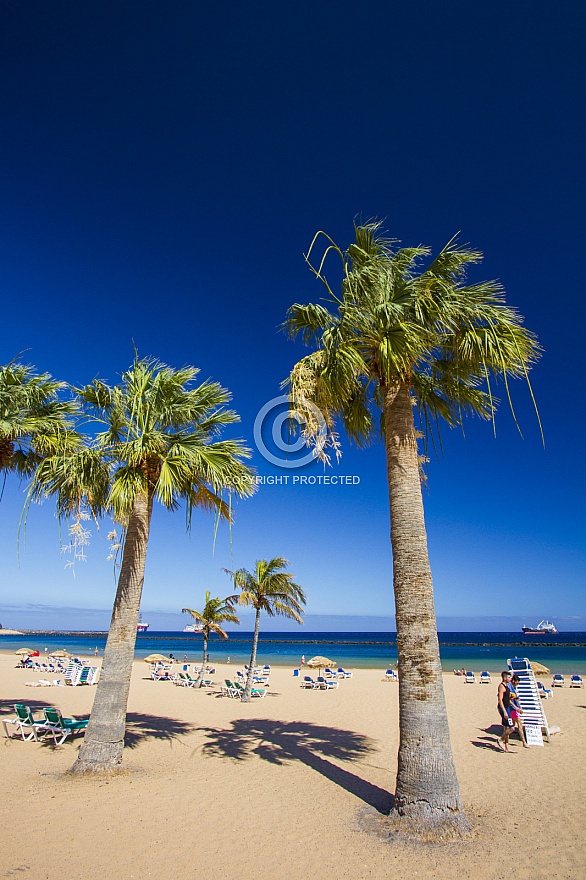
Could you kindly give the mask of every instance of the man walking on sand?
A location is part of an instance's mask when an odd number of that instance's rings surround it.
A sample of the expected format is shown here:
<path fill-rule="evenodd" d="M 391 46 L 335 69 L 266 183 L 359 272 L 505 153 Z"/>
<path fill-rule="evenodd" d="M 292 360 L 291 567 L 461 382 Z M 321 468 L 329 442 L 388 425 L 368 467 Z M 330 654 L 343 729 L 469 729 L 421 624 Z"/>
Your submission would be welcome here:
<path fill-rule="evenodd" d="M 510 672 L 504 670 L 501 674 L 501 682 L 498 687 L 498 702 L 497 707 L 501 718 L 503 729 L 502 735 L 497 741 L 498 748 L 502 751 L 509 752 L 508 743 L 509 737 L 513 727 L 513 722 L 509 712 L 511 697 L 509 686 Z"/>

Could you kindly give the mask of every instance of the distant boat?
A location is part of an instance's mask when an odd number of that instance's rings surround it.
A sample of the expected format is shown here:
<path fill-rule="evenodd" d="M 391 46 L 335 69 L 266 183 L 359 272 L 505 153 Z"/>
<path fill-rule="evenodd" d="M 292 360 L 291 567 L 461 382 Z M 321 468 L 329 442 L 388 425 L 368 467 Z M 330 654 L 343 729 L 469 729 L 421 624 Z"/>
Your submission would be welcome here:
<path fill-rule="evenodd" d="M 543 620 L 535 627 L 527 627 L 523 626 L 522 629 L 523 633 L 528 634 L 542 635 L 543 634 L 558 634 L 558 630 L 556 628 L 553 623 L 547 620 Z"/>
<path fill-rule="evenodd" d="M 186 633 L 201 633 L 203 629 L 203 625 L 197 624 L 189 625 L 184 627 L 183 632 Z"/>
<path fill-rule="evenodd" d="M 137 625 L 137 633 L 143 633 L 147 631 L 149 627 L 149 624 L 142 621 L 142 615 L 139 615 L 139 619 Z"/>

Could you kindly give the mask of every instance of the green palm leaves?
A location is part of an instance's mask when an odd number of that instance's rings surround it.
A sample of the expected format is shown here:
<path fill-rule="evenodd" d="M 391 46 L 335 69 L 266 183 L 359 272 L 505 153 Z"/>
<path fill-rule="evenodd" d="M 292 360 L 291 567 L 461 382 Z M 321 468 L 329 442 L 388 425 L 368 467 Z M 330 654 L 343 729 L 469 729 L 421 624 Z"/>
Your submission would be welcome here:
<path fill-rule="evenodd" d="M 71 428 L 72 418 L 79 411 L 76 402 L 59 400 L 58 393 L 68 387 L 66 383 L 55 380 L 48 374 L 36 374 L 33 367 L 12 362 L 0 368 L 0 471 L 13 470 L 23 476 L 31 476 L 43 455 L 48 454 L 58 448 L 64 436 Z"/>
<path fill-rule="evenodd" d="M 289 565 L 288 561 L 280 556 L 269 560 L 257 560 L 253 574 L 242 567 L 235 572 L 224 569 L 233 579 L 235 587 L 241 590 L 237 600 L 241 605 L 253 607 L 257 612 L 265 611 L 269 616 L 281 615 L 302 623 L 303 606 L 307 600 L 302 588 L 293 582 L 293 575 L 283 570 Z"/>
<path fill-rule="evenodd" d="M 454 425 L 469 411 L 485 418 L 493 417 L 496 404 L 490 381 L 503 377 L 508 396 L 508 377 L 525 377 L 541 351 L 534 335 L 522 326 L 521 316 L 505 305 L 503 288 L 495 281 L 466 284 L 467 269 L 481 260 L 481 252 L 452 240 L 426 268 L 421 263 L 431 255 L 428 247 L 402 248 L 381 236 L 379 222 L 355 227 L 355 241 L 344 254 L 328 237 L 324 255 L 316 268 L 309 261 L 317 236 L 307 257 L 311 269 L 327 288 L 326 304 L 334 307 L 332 311 L 320 304 L 294 305 L 289 309 L 286 325 L 291 336 L 301 335 L 305 342 L 315 341 L 317 350 L 297 363 L 288 380 L 292 394 L 307 398 L 318 405 L 331 426 L 333 415 L 339 415 L 351 438 L 359 445 L 368 443 L 379 426 L 373 412 L 381 408 L 380 389 L 405 381 L 411 384 L 423 427 L 430 430 L 438 417 Z M 331 250 L 340 257 L 343 273 L 341 296 L 334 295 L 323 271 L 325 257 Z"/>
<path fill-rule="evenodd" d="M 221 517 L 229 518 L 229 507 L 217 494 L 225 490 L 241 495 L 251 494 L 253 484 L 250 472 L 240 461 L 251 453 L 239 440 L 217 440 L 222 428 L 239 420 L 237 414 L 224 406 L 230 399 L 230 393 L 217 383 L 208 381 L 192 388 L 199 371 L 191 366 L 175 371 L 155 360 L 135 360 L 133 367 L 123 375 L 121 384 L 112 388 L 96 380 L 78 392 L 89 416 L 105 426 L 97 435 L 94 446 L 113 466 L 107 505 L 118 519 L 126 518 L 136 491 L 145 491 L 170 510 L 176 509 L 181 501 L 185 501 L 188 525 L 194 506 L 217 511 Z"/>
<path fill-rule="evenodd" d="M 222 623 L 231 622 L 237 624 L 240 622 L 234 611 L 234 602 L 239 598 L 235 595 L 221 599 L 217 597 L 212 598 L 209 592 L 206 589 L 204 607 L 202 612 L 189 608 L 183 608 L 182 613 L 189 613 L 202 628 L 202 632 L 206 640 L 209 638 L 210 634 L 215 633 L 225 640 L 229 637 L 222 627 Z"/>
<path fill-rule="evenodd" d="M 32 496 L 53 495 L 57 498 L 58 512 L 65 515 L 76 511 L 81 503 L 86 504 L 96 516 L 108 511 L 118 522 L 127 522 L 135 497 L 142 493 L 173 511 L 184 502 L 188 527 L 194 507 L 216 512 L 220 518 L 231 519 L 230 505 L 221 497 L 224 491 L 242 496 L 251 495 L 254 488 L 254 477 L 242 461 L 251 454 L 240 440 L 218 440 L 223 427 L 239 420 L 237 414 L 224 406 L 230 399 L 230 393 L 216 382 L 207 381 L 195 386 L 198 369 L 191 367 L 174 370 L 155 360 L 135 358 L 133 366 L 123 374 L 120 385 L 110 386 L 98 380 L 76 391 L 87 424 L 97 429 L 93 441 L 69 448 L 66 453 L 47 458 L 32 485 Z"/>

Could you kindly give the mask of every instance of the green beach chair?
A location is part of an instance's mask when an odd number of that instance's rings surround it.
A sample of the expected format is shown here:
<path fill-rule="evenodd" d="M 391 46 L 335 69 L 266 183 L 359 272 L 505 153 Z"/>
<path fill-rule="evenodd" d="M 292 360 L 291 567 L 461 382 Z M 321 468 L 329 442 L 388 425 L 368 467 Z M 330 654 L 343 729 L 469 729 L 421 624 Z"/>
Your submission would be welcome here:
<path fill-rule="evenodd" d="M 229 680 L 225 680 L 225 685 L 221 689 L 221 694 L 232 698 L 239 698 L 241 691 Z"/>
<path fill-rule="evenodd" d="M 251 688 L 251 697 L 258 698 L 265 698 L 267 691 L 267 689 L 257 688 Z M 235 681 L 234 686 L 240 696 L 244 693 L 245 687 Z"/>
<path fill-rule="evenodd" d="M 62 744 L 68 736 L 72 736 L 78 733 L 83 733 L 87 727 L 88 720 L 78 720 L 74 718 L 63 718 L 59 709 L 45 707 L 43 711 L 45 716 L 45 723 L 43 726 L 48 733 L 52 735 L 56 745 Z M 59 735 L 59 741 L 56 740 Z"/>
<path fill-rule="evenodd" d="M 193 687 L 195 683 L 195 680 L 191 679 L 187 673 L 183 673 L 179 672 L 174 682 L 175 685 L 186 687 Z"/>
<path fill-rule="evenodd" d="M 17 716 L 13 719 L 2 719 L 6 737 L 11 739 L 7 726 L 8 723 L 13 724 L 22 737 L 23 741 L 28 741 L 32 739 L 38 743 L 37 731 L 45 726 L 41 723 L 35 722 L 30 707 L 22 704 L 15 704 L 14 709 Z"/>

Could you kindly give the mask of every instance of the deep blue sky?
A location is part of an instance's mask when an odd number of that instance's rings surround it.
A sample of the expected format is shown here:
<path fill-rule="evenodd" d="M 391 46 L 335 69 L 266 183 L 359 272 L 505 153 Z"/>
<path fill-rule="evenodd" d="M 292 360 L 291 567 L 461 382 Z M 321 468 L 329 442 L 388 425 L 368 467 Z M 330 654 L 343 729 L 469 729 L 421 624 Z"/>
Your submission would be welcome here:
<path fill-rule="evenodd" d="M 440 248 L 456 231 L 486 254 L 476 277 L 499 278 L 546 351 L 531 376 L 547 440 L 544 450 L 527 388 L 517 382 L 513 394 L 523 440 L 503 405 L 495 433 L 481 421 L 444 434 L 444 458 L 431 460 L 424 503 L 440 625 L 449 618 L 467 618 L 471 628 L 514 629 L 548 615 L 562 629 L 586 629 L 584 578 L 583 240 L 584 222 L 583 5 L 575 3 L 468 4 L 362 2 L 272 3 L 44 2 L 12 0 L 0 10 L 1 215 L 0 262 L 2 277 L 0 363 L 27 349 L 23 359 L 71 383 L 116 379 L 138 351 L 176 366 L 191 363 L 230 389 L 242 422 L 233 433 L 253 444 L 253 420 L 304 350 L 276 330 L 292 302 L 318 300 L 322 291 L 302 260 L 316 230 L 324 229 L 344 247 L 351 241 L 353 218 L 385 218 L 388 233 L 404 242 Z M 393 617 L 387 488 L 382 446 L 358 453 L 342 438 L 344 458 L 330 473 L 358 476 L 361 482 L 335 490 L 321 486 L 262 486 L 255 498 L 239 505 L 231 539 L 221 530 L 213 547 L 213 523 L 201 515 L 187 538 L 182 515 L 156 512 L 152 526 L 143 599 L 144 614 L 154 628 L 180 625 L 182 619 L 164 616 L 202 603 L 204 588 L 221 595 L 230 587 L 221 567 L 252 567 L 254 559 L 283 554 L 308 594 L 310 614 L 342 614 L 351 630 L 358 614 Z M 59 532 L 49 504 L 30 512 L 26 547 L 16 561 L 16 533 L 24 488 L 9 480 L 0 505 L 3 625 L 42 625 L 38 605 L 70 609 L 48 615 L 56 626 L 107 625 L 114 587 L 103 526 L 73 578 L 59 554 Z M 285 474 L 255 453 L 253 462 L 261 475 Z M 324 474 L 316 464 L 301 473 Z"/>

